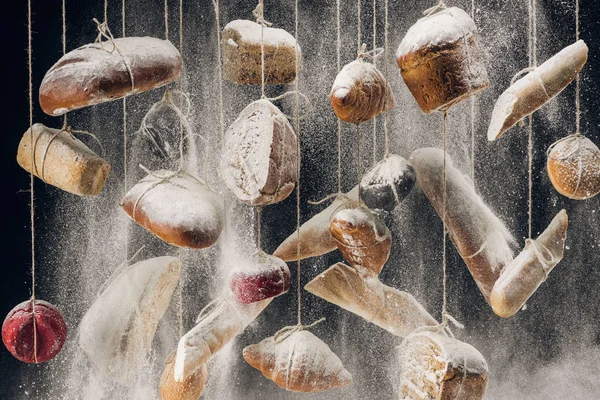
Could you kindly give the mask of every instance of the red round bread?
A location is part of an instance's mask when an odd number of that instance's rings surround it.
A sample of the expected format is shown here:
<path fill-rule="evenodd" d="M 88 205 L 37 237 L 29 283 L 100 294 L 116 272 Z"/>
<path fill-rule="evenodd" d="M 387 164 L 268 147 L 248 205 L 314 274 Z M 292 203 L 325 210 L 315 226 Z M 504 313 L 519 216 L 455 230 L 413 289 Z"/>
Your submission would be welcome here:
<path fill-rule="evenodd" d="M 41 363 L 52 359 L 59 353 L 63 346 L 67 335 L 67 326 L 61 313 L 54 305 L 42 300 L 35 300 L 35 327 L 36 331 L 34 336 L 34 316 L 32 299 L 19 304 L 9 312 L 2 326 L 2 339 L 5 346 L 14 357 L 26 363 Z M 34 339 L 36 343 L 36 354 L 34 354 Z"/>
<path fill-rule="evenodd" d="M 148 37 L 127 37 L 114 40 L 114 51 L 112 42 L 95 43 L 86 45 L 71 51 L 62 57 L 45 75 L 39 90 L 39 100 L 42 110 L 49 115 L 62 115 L 71 110 L 110 101 L 165 85 L 180 78 L 182 70 L 182 59 L 180 53 L 169 41 Z"/>

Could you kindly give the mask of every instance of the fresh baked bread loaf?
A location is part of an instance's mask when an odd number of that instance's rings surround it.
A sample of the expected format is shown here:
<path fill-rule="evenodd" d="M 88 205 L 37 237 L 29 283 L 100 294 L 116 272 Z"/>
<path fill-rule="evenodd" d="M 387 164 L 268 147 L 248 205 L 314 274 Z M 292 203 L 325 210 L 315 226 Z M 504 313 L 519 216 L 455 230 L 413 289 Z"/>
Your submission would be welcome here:
<path fill-rule="evenodd" d="M 568 217 L 565 210 L 561 210 L 554 218 L 550 224 L 536 240 L 528 240 L 524 250 L 507 266 L 495 284 L 490 297 L 490 303 L 495 313 L 500 317 L 507 318 L 518 312 L 537 289 L 546 279 L 548 275 L 563 258 L 568 222 Z"/>
<path fill-rule="evenodd" d="M 198 400 L 200 397 L 204 388 L 208 375 L 207 367 L 204 365 L 182 382 L 176 382 L 174 379 L 175 352 L 173 352 L 167 360 L 165 368 L 161 377 L 159 390 L 160 400 Z"/>
<path fill-rule="evenodd" d="M 250 345 L 244 348 L 243 356 L 247 363 L 262 372 L 264 376 L 270 379 L 282 388 L 290 391 L 307 393 L 324 391 L 349 385 L 352 380 L 352 376 L 343 366 L 341 361 L 322 340 L 306 330 L 299 330 L 288 335 L 284 332 L 281 336 L 269 337 L 259 343 Z"/>
<path fill-rule="evenodd" d="M 355 124 L 367 121 L 376 116 L 393 108 L 395 104 L 391 88 L 382 73 L 372 64 L 359 59 L 344 66 L 337 76 L 331 89 L 330 100 L 335 113 L 343 121 Z"/>
<path fill-rule="evenodd" d="M 547 169 L 550 180 L 555 189 L 561 194 L 571 199 L 580 200 L 584 200 L 596 196 L 600 191 L 600 149 L 590 140 L 583 136 L 571 135 L 556 142 L 551 146 L 548 152 Z"/>
<path fill-rule="evenodd" d="M 488 368 L 487 363 L 479 351 L 470 345 L 450 337 L 443 333 L 427 329 L 421 329 L 406 337 L 399 347 L 400 367 L 400 400 L 483 400 L 486 391 L 488 380 Z"/>
<path fill-rule="evenodd" d="M 66 54 L 48 71 L 42 81 L 39 91 L 40 106 L 46 114 L 58 116 L 75 109 L 110 101 L 165 85 L 180 78 L 182 70 L 182 59 L 180 53 L 169 41 L 148 37 L 128 37 L 114 39 L 114 45 L 109 41 L 85 45 Z"/>
<path fill-rule="evenodd" d="M 482 293 L 488 302 L 493 287 L 505 266 L 513 260 L 510 244 L 514 244 L 514 240 L 502 222 L 486 205 L 467 181 L 459 170 L 454 167 L 451 158 L 446 156 L 446 180 L 447 190 L 445 223 L 450 238 L 465 262 Z M 410 157 L 410 161 L 415 169 L 417 178 L 417 183 L 422 189 L 437 213 L 442 219 L 443 213 L 443 150 L 434 148 L 422 148 L 414 151 Z"/>
<path fill-rule="evenodd" d="M 243 304 L 248 304 L 278 296 L 287 292 L 290 287 L 290 272 L 286 263 L 278 258 L 260 251 L 250 257 L 241 259 L 232 269 L 230 276 L 230 288 L 236 300 Z"/>
<path fill-rule="evenodd" d="M 125 212 L 137 223 L 164 241 L 176 246 L 198 249 L 212 246 L 218 239 L 223 227 L 223 211 L 221 198 L 192 176 L 184 172 L 177 173 L 166 170 L 158 170 L 144 178 L 131 188 L 122 201 L 122 206 Z"/>
<path fill-rule="evenodd" d="M 582 39 L 565 48 L 506 89 L 498 99 L 495 105 L 488 130 L 488 140 L 493 141 L 518 122 L 543 106 L 564 89 L 577 75 L 587 61 L 588 48 Z"/>
<path fill-rule="evenodd" d="M 438 110 L 442 111 L 487 87 L 489 83 L 483 55 L 479 48 L 477 29 L 474 22 L 466 12 L 456 7 L 450 7 L 420 19 L 410 28 L 400 44 L 396 56 L 397 63 L 404 81 L 424 113 Z"/>
<path fill-rule="evenodd" d="M 364 207 L 349 209 L 344 209 L 334 214 L 330 226 L 330 232 L 346 261 L 362 275 L 367 276 L 378 275 L 389 258 L 392 240 L 390 231 L 380 218 L 372 211 Z"/>
<path fill-rule="evenodd" d="M 301 58 L 301 50 L 294 37 L 283 29 L 264 27 L 261 38 L 261 25 L 255 22 L 247 20 L 234 20 L 226 25 L 222 33 L 223 56 L 223 66 L 224 78 L 232 82 L 240 84 L 261 84 L 261 40 L 264 44 L 264 63 L 265 84 L 286 84 L 294 81 L 297 75 L 296 66 L 296 54 Z"/>
<path fill-rule="evenodd" d="M 424 326 L 434 326 L 438 323 L 417 301 L 412 295 L 388 286 L 380 282 L 377 276 L 366 277 L 362 275 L 355 269 L 342 263 L 337 263 L 316 277 L 304 287 L 307 291 L 360 316 L 366 320 L 380 327 L 397 336 L 405 337 L 415 329 Z"/>
<path fill-rule="evenodd" d="M 225 149 L 221 157 L 220 168 L 222 178 L 229 190 L 240 200 L 248 204 L 257 206 L 273 204 L 283 200 L 293 191 L 298 179 L 298 161 L 297 138 L 290 123 L 283 113 L 267 99 L 261 99 L 248 105 L 228 129 L 225 135 Z"/>
<path fill-rule="evenodd" d="M 332 215 L 340 210 L 356 206 L 357 205 L 358 187 L 355 187 L 344 196 L 340 196 L 326 208 L 301 225 L 299 235 L 297 230 L 284 240 L 275 251 L 273 255 L 287 262 L 318 256 L 334 251 L 337 247 L 336 241 L 332 237 L 330 233 L 330 223 Z M 300 245 L 300 251 L 298 257 L 298 240 Z"/>
<path fill-rule="evenodd" d="M 38 177 L 47 183 L 71 193 L 83 196 L 91 196 L 98 195 L 102 190 L 111 168 L 108 162 L 101 158 L 83 143 L 66 131 L 49 128 L 40 123 L 36 123 L 29 129 L 25 133 L 20 141 L 17 156 L 17 162 L 22 168 Z M 32 153 L 31 149 L 32 139 L 34 148 L 33 152 L 34 162 L 32 162 Z"/>
<path fill-rule="evenodd" d="M 361 199 L 370 209 L 384 210 L 390 212 L 403 201 L 405 197 L 409 194 L 416 181 L 416 177 L 414 169 L 410 163 L 404 158 L 399 155 L 391 154 L 373 166 L 363 177 L 360 183 L 359 187 Z"/>

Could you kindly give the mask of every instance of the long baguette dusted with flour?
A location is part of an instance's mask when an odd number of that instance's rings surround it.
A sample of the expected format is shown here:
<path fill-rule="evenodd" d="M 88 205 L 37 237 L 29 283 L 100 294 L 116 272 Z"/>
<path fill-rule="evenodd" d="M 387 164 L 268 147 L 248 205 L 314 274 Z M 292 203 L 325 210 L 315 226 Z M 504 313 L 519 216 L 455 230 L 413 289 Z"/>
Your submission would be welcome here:
<path fill-rule="evenodd" d="M 449 236 L 466 264 L 482 293 L 488 302 L 493 287 L 504 267 L 510 263 L 513 259 L 510 245 L 514 240 L 504 225 L 486 205 L 466 180 L 460 171 L 453 166 L 450 158 L 446 157 L 447 162 L 446 179 L 447 184 L 446 213 L 445 221 Z M 417 182 L 441 219 L 443 215 L 443 150 L 435 148 L 423 148 L 414 151 L 410 157 L 410 161 L 415 169 L 417 177 Z"/>
<path fill-rule="evenodd" d="M 400 400 L 483 400 L 486 391 L 488 380 L 488 368 L 486 360 L 475 347 L 448 336 L 444 333 L 424 328 L 413 333 L 405 339 L 399 347 L 400 367 Z"/>
<path fill-rule="evenodd" d="M 135 372 L 149 351 L 158 324 L 170 303 L 172 295 L 179 281 L 181 273 L 181 263 L 177 258 L 165 256 L 139 262 L 116 271 L 115 276 L 107 282 L 106 287 L 84 316 L 79 327 L 79 345 L 90 361 L 100 373 L 120 382 L 126 382 L 135 376 Z"/>
<path fill-rule="evenodd" d="M 365 277 L 355 269 L 342 263 L 337 263 L 316 277 L 304 287 L 307 291 L 360 316 L 365 319 L 397 336 L 405 337 L 416 328 L 423 326 L 431 326 L 438 325 L 436 321 L 417 301 L 411 294 L 397 290 L 380 282 L 377 276 Z"/>
<path fill-rule="evenodd" d="M 22 168 L 48 183 L 68 192 L 83 196 L 91 196 L 98 195 L 102 190 L 111 168 L 108 162 L 103 159 L 67 131 L 49 128 L 40 123 L 36 123 L 24 134 L 19 144 L 17 156 L 17 161 Z M 34 148 L 32 153 L 31 148 L 32 142 Z"/>
<path fill-rule="evenodd" d="M 565 48 L 506 89 L 498 99 L 494 108 L 488 130 L 488 140 L 493 141 L 518 122 L 544 105 L 561 92 L 568 84 L 572 82 L 583 67 L 587 60 L 588 48 L 582 39 Z"/>
<path fill-rule="evenodd" d="M 174 382 L 183 382 L 198 371 L 212 356 L 239 334 L 270 304 L 272 298 L 249 304 L 239 304 L 231 297 L 224 297 L 205 313 L 200 315 L 198 323 L 180 339 L 175 360 L 174 373 Z"/>
<path fill-rule="evenodd" d="M 498 316 L 506 318 L 511 316 L 518 312 L 528 299 L 537 289 L 553 269 L 563 258 L 564 249 L 568 224 L 568 217 L 565 210 L 561 210 L 554 218 L 548 227 L 537 239 L 528 241 L 524 250 L 507 266 L 494 286 L 490 299 L 490 303 L 494 311 Z"/>
<path fill-rule="evenodd" d="M 336 242 L 332 237 L 330 233 L 330 223 L 332 215 L 338 211 L 355 206 L 358 198 L 358 185 L 344 196 L 340 196 L 322 211 L 301 225 L 300 230 L 300 248 L 299 259 L 303 259 L 322 255 L 328 253 L 338 248 Z M 273 255 L 287 262 L 297 260 L 298 231 L 295 231 L 278 246 Z"/>
<path fill-rule="evenodd" d="M 165 85 L 180 78 L 182 70 L 182 59 L 180 54 L 170 41 L 147 37 L 127 37 L 86 45 L 71 51 L 65 55 L 46 73 L 39 90 L 40 106 L 46 114 L 58 116 L 75 109 L 110 101 Z"/>

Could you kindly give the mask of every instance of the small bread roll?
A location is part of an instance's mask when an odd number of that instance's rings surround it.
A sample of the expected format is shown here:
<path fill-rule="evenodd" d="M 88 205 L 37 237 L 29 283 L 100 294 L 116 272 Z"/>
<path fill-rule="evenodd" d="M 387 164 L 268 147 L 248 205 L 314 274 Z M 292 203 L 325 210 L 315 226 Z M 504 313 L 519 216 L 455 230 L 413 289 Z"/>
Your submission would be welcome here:
<path fill-rule="evenodd" d="M 40 123 L 36 123 L 24 134 L 19 144 L 17 156 L 17 162 L 22 168 L 31 173 L 33 168 L 33 174 L 47 183 L 55 186 L 67 192 L 83 196 L 96 196 L 102 191 L 111 168 L 110 164 L 91 150 L 83 143 L 66 131 L 49 128 Z M 33 154 L 35 161 L 33 164 L 31 147 L 32 139 L 34 148 Z"/>
<path fill-rule="evenodd" d="M 583 136 L 572 135 L 554 143 L 549 149 L 548 154 L 547 167 L 548 175 L 555 189 L 561 194 L 571 199 L 580 200 L 584 200 L 596 196 L 600 191 L 600 149 L 590 140 Z"/>
<path fill-rule="evenodd" d="M 198 400 L 202 393 L 207 379 L 208 373 L 206 365 L 204 365 L 182 382 L 176 382 L 174 379 L 175 352 L 173 352 L 167 360 L 165 368 L 161 377 L 159 390 L 160 400 Z"/>
<path fill-rule="evenodd" d="M 389 258 L 392 240 L 390 231 L 376 213 L 364 207 L 359 207 L 352 209 L 345 209 L 336 213 L 331 221 L 330 232 L 342 254 L 351 266 L 355 268 L 363 275 L 378 275 Z"/>
<path fill-rule="evenodd" d="M 180 54 L 170 41 L 149 37 L 128 37 L 114 39 L 114 45 L 109 41 L 89 44 L 71 51 L 59 59 L 44 76 L 39 91 L 40 106 L 46 114 L 57 116 L 72 110 L 113 100 L 162 86 L 179 79 L 182 71 L 182 59 Z"/>
<path fill-rule="evenodd" d="M 332 106 L 336 115 L 343 121 L 355 124 L 367 121 L 376 116 L 393 108 L 395 104 L 391 88 L 382 73 L 372 64 L 359 59 L 344 66 L 334 81 L 330 96 Z"/>
<path fill-rule="evenodd" d="M 296 64 L 296 54 L 301 58 L 301 50 L 294 37 L 284 30 L 270 27 L 264 27 L 261 34 L 261 25 L 255 22 L 247 20 L 234 20 L 225 26 L 222 37 L 223 55 L 223 71 L 225 79 L 238 84 L 250 84 L 259 85 L 263 82 L 261 77 L 262 71 L 261 40 L 264 44 L 264 74 L 265 84 L 285 84 L 293 82 L 297 77 Z"/>
<path fill-rule="evenodd" d="M 548 227 L 537 239 L 527 242 L 525 249 L 507 266 L 500 277 L 496 282 L 490 297 L 490 303 L 497 316 L 507 318 L 518 312 L 537 289 L 546 279 L 548 275 L 563 258 L 568 222 L 568 217 L 565 210 L 561 210 L 554 218 Z"/>
<path fill-rule="evenodd" d="M 398 155 L 390 154 L 374 166 L 363 176 L 359 187 L 361 199 L 370 209 L 384 210 L 390 212 L 403 201 L 405 197 L 409 194 L 416 181 L 416 176 L 413 166 L 404 158 Z"/>
<path fill-rule="evenodd" d="M 284 389 L 296 392 L 311 393 L 342 387 L 350 384 L 352 380 L 351 374 L 344 368 L 340 359 L 325 343 L 313 334 L 306 330 L 299 330 L 286 337 L 269 337 L 257 344 L 252 344 L 243 349 L 243 357 L 251 366 L 259 370 L 268 378 Z"/>
<path fill-rule="evenodd" d="M 488 380 L 488 369 L 487 362 L 478 350 L 470 345 L 450 337 L 443 333 L 427 329 L 416 331 L 404 339 L 399 347 L 400 365 L 400 400 L 483 400 L 486 391 Z"/>
<path fill-rule="evenodd" d="M 438 110 L 442 111 L 486 88 L 489 83 L 483 55 L 479 47 L 477 29 L 474 22 L 466 12 L 456 7 L 451 7 L 420 19 L 410 28 L 400 44 L 396 56 L 397 63 L 404 81 L 424 113 L 429 113 Z"/>

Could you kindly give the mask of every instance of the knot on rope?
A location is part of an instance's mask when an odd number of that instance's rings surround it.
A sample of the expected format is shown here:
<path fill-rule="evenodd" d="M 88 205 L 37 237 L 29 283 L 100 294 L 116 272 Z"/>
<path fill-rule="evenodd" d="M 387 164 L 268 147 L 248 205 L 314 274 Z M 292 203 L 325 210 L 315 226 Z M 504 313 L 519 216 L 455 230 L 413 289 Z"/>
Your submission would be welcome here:
<path fill-rule="evenodd" d="M 359 60 L 368 59 L 375 60 L 384 53 L 384 48 L 378 47 L 380 48 L 375 48 L 369 51 L 365 51 L 367 46 L 364 42 L 358 52 L 357 59 Z"/>
<path fill-rule="evenodd" d="M 106 21 L 101 23 L 95 18 L 92 19 L 96 24 L 99 33 L 95 41 L 95 43 L 99 44 L 102 50 L 106 51 L 107 53 L 111 54 L 116 51 L 121 58 L 125 66 L 129 76 L 131 84 L 131 90 L 134 91 L 135 89 L 134 81 L 134 77 L 130 67 L 125 58 L 121 52 L 115 41 L 114 37 L 111 32 Z M 111 43 L 112 47 L 110 50 L 104 45 L 107 41 Z M 107 40 L 103 42 L 103 38 Z"/>
<path fill-rule="evenodd" d="M 282 342 L 293 334 L 300 331 L 308 329 L 326 320 L 326 318 L 324 317 L 308 325 L 303 325 L 300 323 L 296 325 L 292 326 L 287 326 L 281 329 L 275 333 L 274 338 L 274 343 L 280 343 Z"/>
<path fill-rule="evenodd" d="M 444 332 L 448 334 L 450 337 L 455 338 L 450 326 L 449 321 L 455 328 L 460 329 L 464 329 L 464 325 L 461 323 L 451 315 L 445 311 L 443 311 L 442 316 L 442 323 L 438 325 L 439 329 Z"/>
<path fill-rule="evenodd" d="M 422 13 L 426 16 L 429 16 L 443 10 L 447 8 L 446 3 L 445 5 L 444 0 L 440 0 L 438 4 L 428 9 L 427 9 Z"/>
<path fill-rule="evenodd" d="M 263 0 L 259 0 L 259 1 L 256 7 L 252 12 L 254 17 L 256 18 L 256 22 L 261 25 L 265 27 L 269 27 L 273 24 L 269 22 L 264 19 L 264 4 Z"/>

